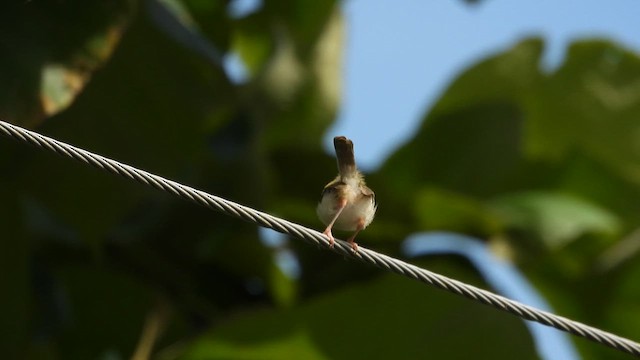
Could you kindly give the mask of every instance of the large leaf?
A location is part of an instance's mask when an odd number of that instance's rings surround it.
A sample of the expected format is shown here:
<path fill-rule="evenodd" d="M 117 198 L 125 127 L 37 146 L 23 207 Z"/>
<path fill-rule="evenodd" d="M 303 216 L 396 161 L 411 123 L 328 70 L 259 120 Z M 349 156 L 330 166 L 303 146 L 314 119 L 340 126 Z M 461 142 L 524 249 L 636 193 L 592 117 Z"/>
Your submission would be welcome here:
<path fill-rule="evenodd" d="M 473 108 L 479 105 L 498 103 L 513 103 L 517 101 L 542 79 L 539 67 L 540 58 L 543 48 L 543 40 L 536 38 L 524 40 L 504 52 L 490 57 L 476 64 L 458 76 L 446 90 L 430 112 L 429 117 L 436 117 L 441 114 L 460 111 L 465 108 Z M 423 123 L 423 130 L 431 124 L 428 117 Z"/>
<path fill-rule="evenodd" d="M 527 192 L 525 193 L 512 194 L 495 199 L 492 204 L 495 210 L 504 215 L 506 226 L 523 231 L 530 231 L 551 250 L 556 250 L 586 234 L 594 233 L 611 237 L 620 232 L 620 222 L 615 215 L 606 210 L 577 197 L 566 194 L 538 192 Z"/>
<path fill-rule="evenodd" d="M 566 61 L 560 69 L 545 80 L 526 101 L 527 125 L 526 149 L 531 156 L 555 160 L 565 158 L 575 152 L 581 152 L 602 162 L 629 179 L 640 182 L 640 149 L 637 145 L 639 141 L 640 119 L 640 57 L 629 51 L 605 41 L 582 41 L 574 44 L 570 47 Z"/>
<path fill-rule="evenodd" d="M 181 359 L 253 359 L 276 358 L 347 359 L 359 358 L 378 359 L 411 359 L 429 357 L 440 359 L 449 358 L 481 358 L 502 359 L 519 358 L 532 359 L 536 357 L 531 341 L 522 323 L 514 318 L 496 311 L 426 287 L 421 284 L 405 280 L 389 275 L 368 284 L 359 285 L 323 296 L 291 310 L 270 310 L 254 311 L 227 321 L 193 343 Z M 479 338 L 479 332 L 487 335 Z"/>
<path fill-rule="evenodd" d="M 523 42 L 506 52 L 486 60 L 464 73 L 454 82 L 424 119 L 421 127 L 412 140 L 393 155 L 383 166 L 380 172 L 387 175 L 384 182 L 395 193 L 405 199 L 410 198 L 412 193 L 425 183 L 433 184 L 466 193 L 485 196 L 502 191 L 521 178 L 521 140 L 524 135 L 522 127 L 523 115 L 518 102 L 524 89 L 535 84 L 539 76 L 538 64 L 541 48 L 540 40 L 530 40 Z"/>

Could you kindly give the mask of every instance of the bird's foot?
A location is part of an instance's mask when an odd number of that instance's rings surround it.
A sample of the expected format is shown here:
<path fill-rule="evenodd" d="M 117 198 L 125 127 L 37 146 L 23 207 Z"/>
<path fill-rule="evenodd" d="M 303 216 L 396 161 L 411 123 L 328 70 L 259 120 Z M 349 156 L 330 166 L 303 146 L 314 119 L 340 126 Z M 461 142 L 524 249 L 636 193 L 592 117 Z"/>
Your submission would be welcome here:
<path fill-rule="evenodd" d="M 358 247 L 357 243 L 354 242 L 356 241 L 350 240 L 349 242 L 351 246 L 354 253 L 358 253 Z"/>
<path fill-rule="evenodd" d="M 334 247 L 335 241 L 333 236 L 331 232 L 331 229 L 327 228 L 323 233 L 326 237 L 327 236 L 329 242 L 329 246 L 332 248 Z"/>

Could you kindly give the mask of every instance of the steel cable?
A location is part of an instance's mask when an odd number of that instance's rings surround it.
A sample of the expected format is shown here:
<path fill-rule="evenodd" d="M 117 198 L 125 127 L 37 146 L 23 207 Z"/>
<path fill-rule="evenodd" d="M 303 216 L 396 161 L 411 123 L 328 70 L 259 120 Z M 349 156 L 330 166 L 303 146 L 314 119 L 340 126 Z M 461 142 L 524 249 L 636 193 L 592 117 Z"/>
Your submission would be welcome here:
<path fill-rule="evenodd" d="M 78 148 L 0 120 L 0 132 L 8 137 L 69 157 L 109 172 L 173 194 L 212 209 L 301 239 L 309 243 L 337 253 L 346 257 L 358 260 L 405 276 L 493 307 L 524 319 L 534 321 L 590 340 L 633 355 L 640 357 L 640 344 L 636 342 L 602 330 L 544 311 L 531 307 L 510 299 L 418 267 L 361 246 L 355 254 L 348 243 L 337 239 L 334 248 L 330 247 L 327 238 L 319 232 L 216 196 L 192 188 L 133 167 Z"/>

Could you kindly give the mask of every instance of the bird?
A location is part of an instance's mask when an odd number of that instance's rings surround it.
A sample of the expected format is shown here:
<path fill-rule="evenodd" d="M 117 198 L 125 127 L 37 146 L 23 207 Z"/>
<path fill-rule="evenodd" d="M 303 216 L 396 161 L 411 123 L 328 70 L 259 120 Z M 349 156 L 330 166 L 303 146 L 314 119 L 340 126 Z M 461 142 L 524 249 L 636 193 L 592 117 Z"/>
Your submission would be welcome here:
<path fill-rule="evenodd" d="M 333 139 L 339 175 L 325 186 L 316 210 L 320 220 L 327 226 L 323 233 L 328 238 L 330 247 L 333 247 L 335 242 L 332 232 L 333 229 L 355 232 L 347 239 L 353 251 L 357 253 L 358 247 L 355 241 L 355 237 L 372 222 L 377 210 L 377 206 L 374 192 L 366 185 L 362 174 L 356 167 L 353 142 L 344 136 L 338 136 Z"/>

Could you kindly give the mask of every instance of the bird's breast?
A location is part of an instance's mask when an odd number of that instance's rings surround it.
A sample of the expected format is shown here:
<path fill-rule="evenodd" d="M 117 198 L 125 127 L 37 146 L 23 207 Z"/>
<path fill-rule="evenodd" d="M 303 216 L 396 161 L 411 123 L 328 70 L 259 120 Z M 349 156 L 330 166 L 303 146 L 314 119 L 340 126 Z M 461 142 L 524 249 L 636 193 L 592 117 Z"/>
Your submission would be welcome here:
<path fill-rule="evenodd" d="M 372 196 L 360 196 L 355 198 L 347 199 L 347 204 L 340 214 L 333 226 L 336 230 L 352 231 L 356 230 L 361 221 L 365 228 L 370 224 L 374 217 L 376 209 L 376 206 Z M 319 218 L 325 225 L 329 224 L 339 210 L 339 198 L 330 193 L 326 193 L 322 198 L 317 208 L 317 213 Z"/>

